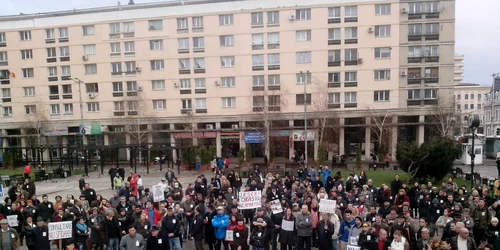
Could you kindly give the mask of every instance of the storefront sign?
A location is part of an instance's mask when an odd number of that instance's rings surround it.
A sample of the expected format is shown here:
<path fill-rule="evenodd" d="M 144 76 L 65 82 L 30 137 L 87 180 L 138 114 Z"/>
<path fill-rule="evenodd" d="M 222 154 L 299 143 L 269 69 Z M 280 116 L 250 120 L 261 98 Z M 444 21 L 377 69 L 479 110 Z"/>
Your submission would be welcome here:
<path fill-rule="evenodd" d="M 66 125 L 51 125 L 44 127 L 44 135 L 47 136 L 59 136 L 68 135 L 68 126 Z"/>
<path fill-rule="evenodd" d="M 84 124 L 83 129 L 81 124 L 79 125 L 79 129 L 80 133 L 87 135 L 101 135 L 102 133 L 102 128 L 100 123 L 94 123 L 90 124 Z"/>
<path fill-rule="evenodd" d="M 221 132 L 221 139 L 239 139 L 240 137 L 240 133 L 238 132 Z"/>
<path fill-rule="evenodd" d="M 294 131 L 293 132 L 293 140 L 296 141 L 304 141 L 306 136 L 305 135 L 305 131 L 301 130 L 296 130 Z M 307 131 L 307 141 L 314 141 L 316 137 L 316 131 Z"/>
<path fill-rule="evenodd" d="M 277 131 L 270 131 L 270 136 L 273 137 L 289 137 L 290 135 L 290 131 L 288 130 L 281 130 Z"/>
<path fill-rule="evenodd" d="M 247 144 L 255 144 L 264 143 L 265 139 L 265 134 L 258 131 L 245 131 L 244 134 L 244 142 Z"/>
<path fill-rule="evenodd" d="M 193 133 L 187 132 L 180 132 L 178 133 L 174 133 L 174 138 L 177 139 L 198 138 L 216 138 L 216 132 L 197 132 Z"/>

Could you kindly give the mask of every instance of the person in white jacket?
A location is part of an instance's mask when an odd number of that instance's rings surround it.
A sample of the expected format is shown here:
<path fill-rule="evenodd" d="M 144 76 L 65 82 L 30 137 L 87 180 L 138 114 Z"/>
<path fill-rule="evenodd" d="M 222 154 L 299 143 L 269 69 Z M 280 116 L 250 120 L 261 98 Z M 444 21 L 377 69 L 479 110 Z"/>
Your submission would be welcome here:
<path fill-rule="evenodd" d="M 330 215 L 330 220 L 334 225 L 334 232 L 332 236 L 332 240 L 333 250 L 337 250 L 338 248 L 338 239 L 339 235 L 338 235 L 340 227 L 340 221 L 338 216 L 335 213 Z"/>

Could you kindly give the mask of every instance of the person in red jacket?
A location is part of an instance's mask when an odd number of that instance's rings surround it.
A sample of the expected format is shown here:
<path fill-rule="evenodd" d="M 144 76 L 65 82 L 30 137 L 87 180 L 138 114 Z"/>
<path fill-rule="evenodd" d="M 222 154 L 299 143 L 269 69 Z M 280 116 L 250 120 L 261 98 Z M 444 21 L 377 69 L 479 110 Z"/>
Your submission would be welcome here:
<path fill-rule="evenodd" d="M 406 194 L 406 193 L 405 189 L 400 189 L 395 199 L 395 205 L 397 206 L 398 212 L 399 213 L 401 213 L 403 209 L 403 205 L 405 202 L 409 204 L 409 198 Z"/>
<path fill-rule="evenodd" d="M 158 210 L 157 209 L 153 207 L 153 205 L 151 201 L 147 201 L 146 204 L 146 209 L 143 210 L 143 214 L 144 212 L 147 216 L 147 220 L 148 219 L 151 225 L 160 225 L 158 224 L 162 217 Z"/>
<path fill-rule="evenodd" d="M 24 169 L 24 176 L 25 180 L 26 178 L 30 178 L 31 172 L 31 166 L 28 164 L 27 164 Z"/>

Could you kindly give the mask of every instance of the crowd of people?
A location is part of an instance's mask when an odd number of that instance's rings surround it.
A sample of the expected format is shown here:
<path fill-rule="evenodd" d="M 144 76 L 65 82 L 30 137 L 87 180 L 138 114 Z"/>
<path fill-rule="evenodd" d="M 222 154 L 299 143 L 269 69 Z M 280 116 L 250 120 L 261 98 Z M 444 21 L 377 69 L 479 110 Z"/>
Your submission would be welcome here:
<path fill-rule="evenodd" d="M 114 167 L 109 170 L 111 186 L 114 191 L 113 197 L 102 197 L 84 179 L 80 180 L 81 194 L 68 194 L 65 198 L 58 196 L 51 202 L 46 194 L 38 199 L 35 185 L 28 177 L 21 188 L 12 184 L 4 204 L 0 204 L 0 250 L 15 250 L 24 245 L 30 250 L 49 250 L 52 244 L 62 244 L 64 249 L 94 250 L 154 250 L 159 249 L 180 250 L 191 240 L 196 250 L 250 250 L 284 250 L 317 248 L 323 250 L 483 250 L 500 249 L 499 226 L 500 207 L 497 200 L 486 186 L 469 190 L 464 186 L 458 187 L 451 176 L 446 182 L 421 184 L 402 182 L 397 174 L 391 182 L 376 187 L 365 171 L 342 176 L 340 172 L 334 173 L 325 166 L 299 168 L 293 175 L 283 176 L 268 174 L 263 176 L 258 167 L 254 168 L 248 179 L 242 179 L 239 173 L 228 169 L 217 171 L 209 181 L 203 173 L 185 187 L 179 182 L 172 170 L 168 169 L 160 182 L 161 193 L 153 194 L 151 190 L 142 186 L 142 178 L 133 173 L 124 181 L 124 172 Z M 72 220 L 73 226 L 72 238 L 49 241 L 48 223 Z M 238 195 L 246 191 L 262 191 L 261 207 L 240 210 Z M 336 200 L 335 213 L 319 212 L 322 199 Z M 500 196 L 500 181 L 495 181 L 494 196 Z M 280 203 L 282 210 L 271 209 L 271 201 Z M 162 196 L 163 201 L 155 202 L 154 197 Z"/>

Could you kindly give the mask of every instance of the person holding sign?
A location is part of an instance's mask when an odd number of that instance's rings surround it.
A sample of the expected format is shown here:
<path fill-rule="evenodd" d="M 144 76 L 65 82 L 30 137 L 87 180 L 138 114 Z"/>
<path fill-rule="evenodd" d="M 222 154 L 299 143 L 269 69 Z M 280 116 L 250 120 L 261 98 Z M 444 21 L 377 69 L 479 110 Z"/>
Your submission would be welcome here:
<path fill-rule="evenodd" d="M 233 232 L 233 239 L 236 250 L 250 250 L 249 246 L 247 242 L 249 231 L 244 222 L 244 219 L 242 215 L 238 215 L 237 218 L 237 222 L 238 224 L 234 227 Z"/>
<path fill-rule="evenodd" d="M 325 250 L 333 250 L 332 237 L 332 236 L 335 232 L 334 231 L 334 225 L 329 219 L 329 215 L 326 213 L 321 213 L 321 220 L 318 221 L 316 229 L 318 238 L 318 249 Z"/>
<path fill-rule="evenodd" d="M 1 229 L 0 234 L 0 247 L 4 250 L 15 250 L 19 249 L 20 243 L 20 241 L 18 233 L 13 229 L 9 229 L 8 220 L 3 218 L 0 222 Z M 7 249 L 6 246 L 10 246 Z"/>
<path fill-rule="evenodd" d="M 283 216 L 280 233 L 279 237 L 279 241 L 281 245 L 281 250 L 292 250 L 295 242 L 295 231 L 294 233 L 295 225 L 295 218 L 290 208 L 287 208 L 284 216 Z"/>

